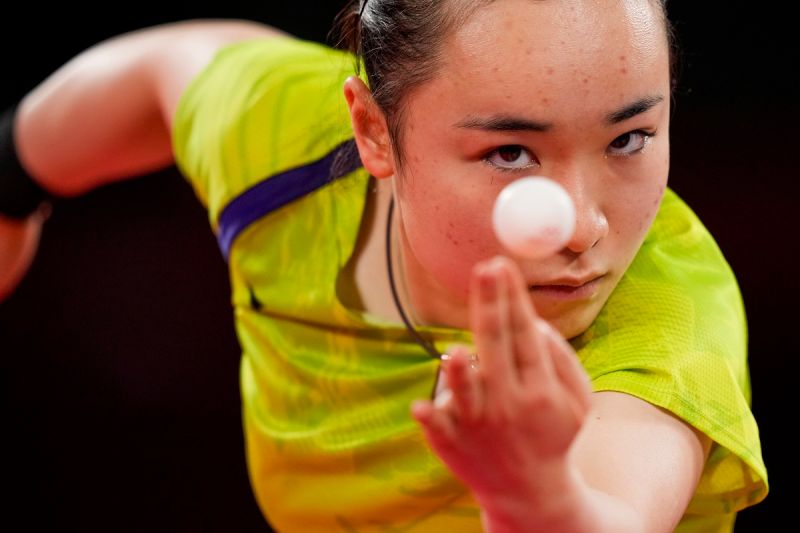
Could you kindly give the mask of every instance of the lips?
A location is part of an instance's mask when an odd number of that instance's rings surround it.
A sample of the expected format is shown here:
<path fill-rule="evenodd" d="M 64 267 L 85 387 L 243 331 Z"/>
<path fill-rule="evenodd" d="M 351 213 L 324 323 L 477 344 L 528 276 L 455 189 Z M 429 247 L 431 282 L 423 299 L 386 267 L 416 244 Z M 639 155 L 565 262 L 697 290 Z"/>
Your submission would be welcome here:
<path fill-rule="evenodd" d="M 581 278 L 564 278 L 536 284 L 529 286 L 529 289 L 532 293 L 557 299 L 568 300 L 577 300 L 590 298 L 597 294 L 604 277 L 603 275 L 593 275 Z"/>

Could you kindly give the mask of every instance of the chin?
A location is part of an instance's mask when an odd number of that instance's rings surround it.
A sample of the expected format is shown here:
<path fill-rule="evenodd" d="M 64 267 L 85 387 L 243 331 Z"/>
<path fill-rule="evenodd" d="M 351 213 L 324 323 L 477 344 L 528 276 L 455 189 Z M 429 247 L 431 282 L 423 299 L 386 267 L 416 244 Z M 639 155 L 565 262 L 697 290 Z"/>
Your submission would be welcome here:
<path fill-rule="evenodd" d="M 557 321 L 551 322 L 551 324 L 565 339 L 569 340 L 580 335 L 588 328 L 588 324 L 586 327 L 582 327 L 582 325 L 573 323 L 562 324 Z"/>
<path fill-rule="evenodd" d="M 583 309 L 569 314 L 565 316 L 561 316 L 551 319 L 544 317 L 565 339 L 570 340 L 583 334 L 592 324 L 599 313 L 599 309 L 595 309 L 593 305 L 591 309 Z"/>

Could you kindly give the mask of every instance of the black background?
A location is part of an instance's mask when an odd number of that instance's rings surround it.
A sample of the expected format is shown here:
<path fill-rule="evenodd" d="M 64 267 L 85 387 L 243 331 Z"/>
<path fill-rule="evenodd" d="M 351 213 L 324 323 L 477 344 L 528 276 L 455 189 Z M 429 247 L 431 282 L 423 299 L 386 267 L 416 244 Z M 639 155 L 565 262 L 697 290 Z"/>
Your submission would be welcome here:
<path fill-rule="evenodd" d="M 63 529 L 85 531 L 270 531 L 253 502 L 244 462 L 238 390 L 238 346 L 233 331 L 225 266 L 199 203 L 174 168 L 101 189 L 59 205 L 45 228 L 41 248 L 29 275 L 8 301 L 0 305 L 0 354 L 4 370 L 4 519 L 18 530 Z M 673 2 L 669 6 L 681 46 L 682 70 L 672 130 L 672 186 L 703 218 L 739 277 L 749 318 L 753 408 L 760 425 L 764 457 L 770 474 L 771 493 L 763 503 L 740 514 L 736 532 L 773 531 L 792 520 L 789 504 L 789 425 L 796 417 L 795 373 L 797 310 L 800 294 L 796 271 L 798 176 L 797 164 L 798 90 L 798 48 L 793 39 L 788 12 L 743 1 Z M 94 43 L 127 30 L 185 18 L 240 17 L 264 21 L 309 39 L 322 41 L 341 2 L 263 2 L 227 1 L 214 8 L 199 2 L 165 1 L 111 4 L 99 7 L 67 2 L 49 6 L 33 2 L 3 8 L 0 41 L 3 59 L 0 104 L 7 107 L 69 58 Z"/>

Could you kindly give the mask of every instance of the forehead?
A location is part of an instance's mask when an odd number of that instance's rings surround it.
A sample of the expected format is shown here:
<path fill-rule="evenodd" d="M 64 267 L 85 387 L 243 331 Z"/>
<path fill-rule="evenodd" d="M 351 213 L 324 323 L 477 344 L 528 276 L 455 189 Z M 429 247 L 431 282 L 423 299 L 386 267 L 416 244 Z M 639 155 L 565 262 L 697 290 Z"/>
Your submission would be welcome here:
<path fill-rule="evenodd" d="M 552 58 L 569 55 L 576 61 L 594 59 L 593 54 L 605 50 L 627 48 L 633 59 L 647 59 L 667 46 L 666 31 L 660 9 L 653 0 L 498 0 L 477 8 L 471 15 L 445 42 L 445 53 L 460 55 L 459 60 L 484 55 L 492 48 L 515 48 L 518 56 Z"/>
<path fill-rule="evenodd" d="M 435 91 L 459 94 L 457 101 L 469 107 L 482 102 L 491 107 L 501 100 L 508 102 L 524 100 L 529 105 L 533 98 L 549 103 L 556 101 L 569 102 L 577 113 L 589 95 L 593 103 L 612 108 L 625 99 L 639 98 L 657 91 L 669 92 L 669 54 L 665 27 L 659 7 L 652 0 L 499 0 L 477 9 L 464 24 L 455 30 L 443 43 L 441 73 L 432 84 Z"/>

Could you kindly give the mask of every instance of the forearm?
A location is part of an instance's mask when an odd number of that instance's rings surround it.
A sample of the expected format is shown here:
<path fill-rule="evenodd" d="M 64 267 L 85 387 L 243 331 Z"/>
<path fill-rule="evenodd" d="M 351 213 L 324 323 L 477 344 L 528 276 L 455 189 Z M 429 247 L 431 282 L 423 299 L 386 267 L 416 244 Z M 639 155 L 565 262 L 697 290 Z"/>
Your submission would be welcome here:
<path fill-rule="evenodd" d="M 13 292 L 28 270 L 36 253 L 43 224 L 46 217 L 46 212 L 40 211 L 23 220 L 16 220 L 0 215 L 0 303 L 4 300 Z"/>
<path fill-rule="evenodd" d="M 17 150 L 22 164 L 43 188 L 58 196 L 76 196 L 111 181 L 149 172 L 169 164 L 171 160 L 169 136 L 161 116 L 145 48 L 136 51 L 132 46 L 119 46 L 124 43 L 112 41 L 95 46 L 80 54 L 51 75 L 21 100 L 17 110 L 16 135 Z"/>
<path fill-rule="evenodd" d="M 130 32 L 97 44 L 78 55 L 47 78 L 24 98 L 19 107 L 17 143 L 20 159 L 28 171 L 48 191 L 59 196 L 75 196 L 107 183 L 147 174 L 174 163 L 170 130 L 174 113 L 184 89 L 224 45 L 245 39 L 273 37 L 284 34 L 273 28 L 246 21 L 212 21 L 177 22 Z"/>
<path fill-rule="evenodd" d="M 579 472 L 575 471 L 563 476 L 559 486 L 538 487 L 533 494 L 520 498 L 518 494 L 498 495 L 482 499 L 482 518 L 486 533 L 520 533 L 557 531 L 561 533 L 640 533 L 644 530 L 643 519 L 630 503 L 588 485 L 581 477 Z"/>

